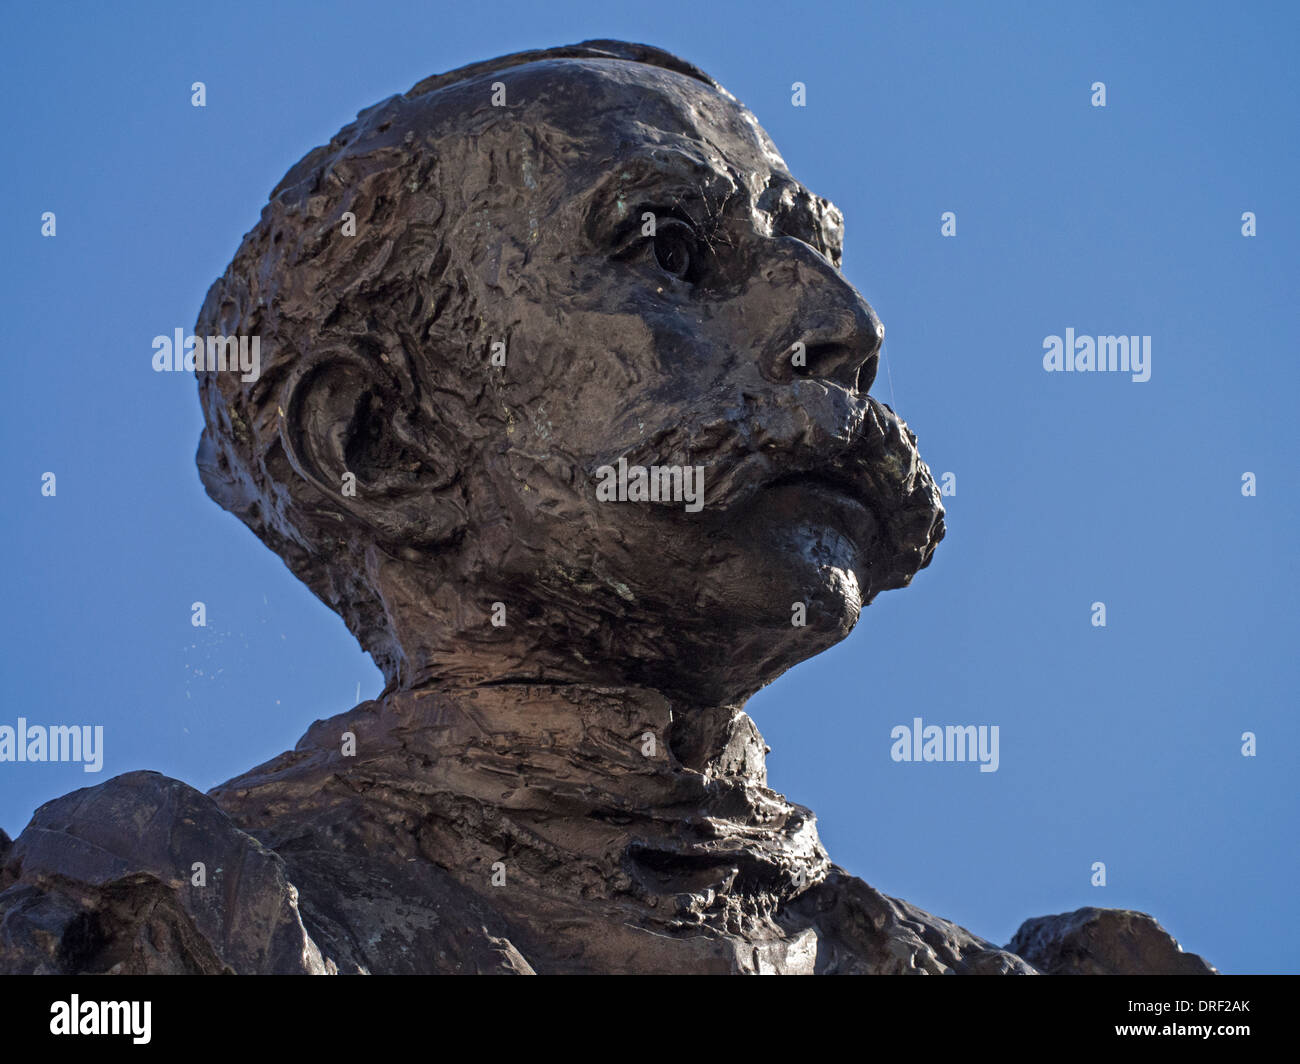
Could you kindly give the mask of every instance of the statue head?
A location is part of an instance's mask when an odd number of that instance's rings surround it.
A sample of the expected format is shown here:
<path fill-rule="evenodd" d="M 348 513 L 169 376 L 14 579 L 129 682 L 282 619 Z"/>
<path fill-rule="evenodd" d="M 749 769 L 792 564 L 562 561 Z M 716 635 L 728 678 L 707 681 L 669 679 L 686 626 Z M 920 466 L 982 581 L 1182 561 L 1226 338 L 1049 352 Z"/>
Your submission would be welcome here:
<path fill-rule="evenodd" d="M 688 705 L 737 703 L 790 667 L 842 639 L 877 592 L 907 585 L 944 534 L 940 496 L 905 424 L 870 395 L 884 328 L 840 271 L 843 225 L 837 209 L 796 182 L 754 116 L 700 70 L 655 48 L 604 41 L 495 59 L 431 78 L 370 108 L 290 170 L 201 309 L 195 335 L 258 336 L 261 375 L 199 371 L 205 423 L 197 460 L 209 496 L 243 520 L 346 623 L 395 687 L 516 681 L 651 686 Z"/>

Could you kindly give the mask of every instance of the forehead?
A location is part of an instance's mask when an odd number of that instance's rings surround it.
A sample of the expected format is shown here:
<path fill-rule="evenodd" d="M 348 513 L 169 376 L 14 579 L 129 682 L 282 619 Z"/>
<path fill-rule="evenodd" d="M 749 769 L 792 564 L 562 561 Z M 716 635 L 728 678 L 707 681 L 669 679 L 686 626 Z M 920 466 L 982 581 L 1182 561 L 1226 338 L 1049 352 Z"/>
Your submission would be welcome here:
<path fill-rule="evenodd" d="M 732 96 L 690 76 L 644 64 L 622 60 L 546 60 L 512 69 L 494 78 L 506 84 L 507 97 L 520 109 L 515 121 L 546 130 L 559 141 L 580 144 L 585 167 L 594 172 L 631 158 L 660 159 L 659 166 L 669 178 L 704 180 L 715 174 L 729 174 L 736 178 L 752 177 L 764 183 L 773 171 L 788 178 L 784 161 L 753 115 Z"/>
<path fill-rule="evenodd" d="M 596 204 L 611 196 L 619 200 L 641 193 L 688 197 L 697 192 L 715 211 L 741 200 L 769 217 L 772 226 L 824 245 L 837 263 L 843 230 L 839 212 L 828 202 L 812 194 L 791 176 L 782 157 L 755 117 L 731 95 L 687 75 L 644 64 L 613 60 L 572 60 L 543 61 L 518 67 L 493 78 L 507 85 L 507 98 L 516 100 L 525 122 L 548 129 L 557 143 L 568 150 L 568 165 L 557 167 L 569 189 L 592 188 Z"/>
<path fill-rule="evenodd" d="M 461 200 L 462 209 L 497 206 L 507 211 L 518 209 L 524 195 L 530 213 L 598 207 L 611 196 L 615 206 L 640 195 L 669 202 L 704 199 L 706 214 L 743 211 L 762 229 L 786 232 L 820 249 L 839 266 L 844 222 L 835 207 L 794 180 L 775 146 L 753 115 L 730 94 L 694 77 L 647 64 L 613 59 L 547 59 L 486 73 L 413 97 L 394 97 L 366 111 L 343 135 L 357 133 L 341 154 L 351 155 L 423 142 L 428 148 L 427 162 L 443 172 L 447 195 Z M 494 104 L 503 86 L 504 106 Z"/>

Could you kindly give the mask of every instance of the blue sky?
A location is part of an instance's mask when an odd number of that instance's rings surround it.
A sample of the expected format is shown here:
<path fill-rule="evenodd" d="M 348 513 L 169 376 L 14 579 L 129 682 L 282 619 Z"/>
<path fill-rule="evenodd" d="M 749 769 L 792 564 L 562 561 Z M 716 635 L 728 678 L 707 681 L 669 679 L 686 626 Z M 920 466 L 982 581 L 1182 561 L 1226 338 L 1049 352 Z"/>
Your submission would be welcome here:
<path fill-rule="evenodd" d="M 947 539 L 910 589 L 883 594 L 845 643 L 789 672 L 748 705 L 769 743 L 771 785 L 815 811 L 833 859 L 879 888 L 1004 943 L 1024 918 L 1089 905 L 1140 908 L 1226 972 L 1297 971 L 1296 492 L 1298 107 L 1293 57 L 1300 42 L 1300 8 L 1290 4 L 835 4 L 373 3 L 10 5 L 3 16 L 3 285 L 7 379 L 0 392 L 5 470 L 2 725 L 17 719 L 105 726 L 105 768 L 0 763 L 0 826 L 15 835 L 41 802 L 128 770 L 152 767 L 204 789 L 293 745 L 307 726 L 380 691 L 381 677 L 344 628 L 244 527 L 205 498 L 192 462 L 201 422 L 193 380 L 150 370 L 153 336 L 192 326 L 203 297 L 287 168 L 365 107 L 435 72 L 507 52 L 606 36 L 654 43 L 702 66 L 756 112 L 799 178 L 846 214 L 845 271 L 887 324 L 886 364 L 873 391 L 908 419 L 934 472 L 957 474 Z M 1000 768 L 892 762 L 890 729 L 917 716 L 929 723 L 999 725 Z M 1044 372 L 1043 338 L 1065 332 L 1151 336 L 1152 378 Z M 209 627 L 190 626 L 194 600 L 207 603 Z M 207 108 L 190 107 L 193 81 L 207 83 Z M 957 212 L 957 236 L 940 236 L 941 212 Z M 57 212 L 57 236 L 41 237 L 41 212 Z M 1241 756 L 1242 732 L 1257 733 L 1258 756 Z M 57 497 L 41 497 L 43 472 L 57 472 Z M 1107 107 L 1091 107 L 1092 82 L 1106 83 Z M 792 82 L 807 84 L 807 107 L 791 106 Z M 1242 212 L 1256 212 L 1258 236 L 1242 236 Z M 1092 602 L 1106 602 L 1107 627 L 1091 625 Z M 1093 861 L 1106 862 L 1107 886 L 1091 886 Z M 1258 496 L 1241 495 L 1245 471 L 1257 474 Z"/>

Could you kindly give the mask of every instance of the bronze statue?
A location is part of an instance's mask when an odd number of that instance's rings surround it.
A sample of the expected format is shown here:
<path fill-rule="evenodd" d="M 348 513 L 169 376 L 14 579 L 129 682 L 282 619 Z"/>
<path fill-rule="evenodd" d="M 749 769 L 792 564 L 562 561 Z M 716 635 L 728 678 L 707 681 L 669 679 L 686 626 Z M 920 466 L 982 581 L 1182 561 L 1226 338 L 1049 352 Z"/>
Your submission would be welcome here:
<path fill-rule="evenodd" d="M 347 624 L 388 680 L 380 699 L 313 726 L 294 750 L 203 795 L 154 774 L 130 774 L 96 788 L 97 823 L 164 807 L 183 828 L 159 852 L 121 842 L 123 869 L 172 886 L 160 917 L 177 945 L 160 960 L 139 918 L 110 898 L 89 907 L 98 947 L 41 954 L 28 970 L 445 972 L 1033 972 L 1025 960 L 871 888 L 829 863 L 809 812 L 766 788 L 763 740 L 742 708 L 746 698 L 790 667 L 843 639 L 878 592 L 907 586 L 945 533 L 939 493 L 905 423 L 870 395 L 884 327 L 841 272 L 842 216 L 793 178 L 753 115 L 699 69 L 652 47 L 596 41 L 473 64 L 376 104 L 290 170 L 203 306 L 195 335 L 260 337 L 260 373 L 198 372 L 205 424 L 197 460 L 209 495 L 245 522 Z M 252 895 L 214 904 L 185 878 L 203 846 L 244 854 L 265 872 Z M 52 866 L 25 832 L 13 846 L 26 860 L 10 880 L 50 925 Z M 85 814 L 52 802 L 37 815 L 75 836 L 88 832 Z"/>

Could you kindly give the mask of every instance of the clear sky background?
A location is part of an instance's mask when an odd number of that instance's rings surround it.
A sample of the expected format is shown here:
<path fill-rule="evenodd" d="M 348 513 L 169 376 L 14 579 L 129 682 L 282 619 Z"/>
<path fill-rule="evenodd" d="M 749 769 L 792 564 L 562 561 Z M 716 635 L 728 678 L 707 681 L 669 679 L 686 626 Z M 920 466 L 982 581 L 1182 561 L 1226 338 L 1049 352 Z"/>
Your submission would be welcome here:
<path fill-rule="evenodd" d="M 0 441 L 4 453 L 2 722 L 103 724 L 107 761 L 97 777 L 74 765 L 0 764 L 0 825 L 15 836 L 41 802 L 126 771 L 150 767 L 205 789 L 292 746 L 309 724 L 377 694 L 383 681 L 347 631 L 253 535 L 204 496 L 193 462 L 201 421 L 193 378 L 151 371 L 152 337 L 192 327 L 204 296 L 288 167 L 367 107 L 433 73 L 513 51 L 607 36 L 656 44 L 702 66 L 756 113 L 799 178 L 846 214 L 845 272 L 887 323 L 886 362 L 873 391 L 908 419 L 934 472 L 957 474 L 945 541 L 910 589 L 883 594 L 845 643 L 783 676 L 747 707 L 769 742 L 772 786 L 815 811 L 832 858 L 879 888 L 1004 944 L 1024 918 L 1090 905 L 1139 908 L 1228 973 L 1297 971 L 1297 396 L 1300 7 L 1294 4 L 1025 4 L 412 2 L 5 4 L 0 18 L 3 92 Z M 891 762 L 889 730 L 919 714 L 927 723 L 999 725 L 1001 768 Z M 1152 379 L 1044 373 L 1042 339 L 1065 331 L 1152 336 Z M 207 603 L 209 628 L 189 624 L 194 600 Z M 940 236 L 940 214 L 957 212 L 957 237 Z M 207 83 L 207 108 L 190 106 L 193 81 Z M 1258 757 L 1241 756 L 1242 732 L 1258 734 Z M 1241 236 L 1241 213 L 1257 212 L 1258 236 Z M 1092 82 L 1106 82 L 1107 107 L 1090 106 Z M 1108 627 L 1092 627 L 1090 605 L 1106 602 Z M 57 237 L 39 234 L 45 210 L 57 212 Z M 807 83 L 807 107 L 791 106 L 792 82 Z M 57 473 L 57 497 L 40 496 L 44 471 Z M 1241 496 L 1243 472 L 1257 474 L 1258 497 Z M 1092 862 L 1106 862 L 1107 886 L 1091 886 Z"/>

